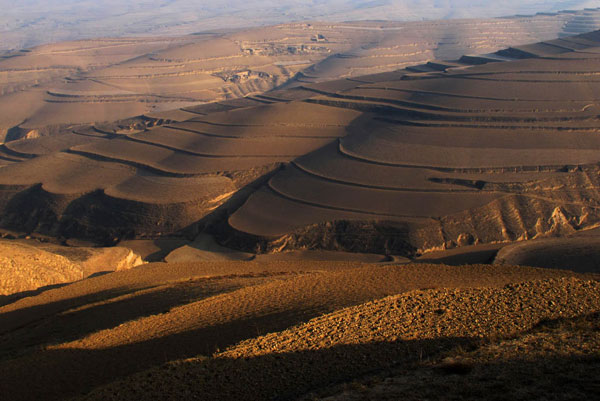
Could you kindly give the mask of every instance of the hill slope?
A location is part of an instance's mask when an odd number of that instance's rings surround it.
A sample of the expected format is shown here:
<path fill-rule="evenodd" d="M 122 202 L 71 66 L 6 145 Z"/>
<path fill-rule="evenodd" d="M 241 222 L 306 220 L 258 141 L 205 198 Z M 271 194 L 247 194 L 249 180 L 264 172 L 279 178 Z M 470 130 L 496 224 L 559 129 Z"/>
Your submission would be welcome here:
<path fill-rule="evenodd" d="M 389 366 L 393 358 L 404 358 L 405 345 L 414 339 L 416 346 L 429 343 L 439 353 L 438 344 L 453 348 L 455 337 L 486 337 L 493 334 L 518 333 L 531 327 L 541 320 L 560 316 L 567 317 L 598 310 L 598 285 L 585 276 L 566 271 L 498 266 L 474 266 L 454 267 L 427 265 L 395 266 L 332 262 L 280 262 L 213 262 L 181 264 L 152 264 L 85 280 L 0 307 L 0 390 L 15 400 L 39 399 L 58 400 L 88 392 L 99 386 L 172 361 L 194 359 L 161 368 L 158 373 L 146 373 L 96 394 L 100 398 L 133 398 L 131 391 L 139 391 L 151 398 L 180 397 L 185 393 L 228 399 L 249 396 L 245 383 L 257 382 L 256 391 L 268 398 L 275 392 L 300 395 L 305 391 Z M 264 380 L 277 370 L 284 381 Z M 357 367 L 351 371 L 338 369 L 339 363 Z M 444 315 L 435 311 L 444 307 Z"/>

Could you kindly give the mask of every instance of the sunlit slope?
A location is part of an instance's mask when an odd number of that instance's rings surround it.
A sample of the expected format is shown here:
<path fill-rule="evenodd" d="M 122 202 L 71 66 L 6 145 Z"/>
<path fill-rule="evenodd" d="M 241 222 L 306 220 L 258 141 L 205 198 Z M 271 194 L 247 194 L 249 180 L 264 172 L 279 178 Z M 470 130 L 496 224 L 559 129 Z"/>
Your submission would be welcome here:
<path fill-rule="evenodd" d="M 285 330 L 246 340 L 212 356 L 182 359 L 118 381 L 95 391 L 80 399 L 97 400 L 120 400 L 156 397 L 173 400 L 188 397 L 208 398 L 220 400 L 239 399 L 312 399 L 326 387 L 374 375 L 389 376 L 394 370 L 400 380 L 415 369 L 426 368 L 432 361 L 439 362 L 446 354 L 465 354 L 467 350 L 480 349 L 487 352 L 491 363 L 498 362 L 495 358 L 500 347 L 494 347 L 499 339 L 508 338 L 516 343 L 511 351 L 502 353 L 507 362 L 519 357 L 528 360 L 530 368 L 544 370 L 543 376 L 564 377 L 550 359 L 563 357 L 562 362 L 588 355 L 582 362 L 583 372 L 595 359 L 591 356 L 597 349 L 597 338 L 593 329 L 582 332 L 569 330 L 550 341 L 542 335 L 536 338 L 531 334 L 543 330 L 547 322 L 568 327 L 570 318 L 585 319 L 588 312 L 597 327 L 598 297 L 598 282 L 564 278 L 513 284 L 500 288 L 454 289 L 436 289 L 413 291 L 338 310 Z M 448 362 L 448 372 L 467 375 L 471 365 L 466 361 L 455 367 Z M 594 392 L 592 384 L 584 383 L 573 391 L 590 394 Z M 427 398 L 446 399 L 443 387 Z M 413 378 L 414 387 L 432 382 L 426 378 Z M 536 380 L 520 383 L 522 389 L 535 388 Z M 569 346 L 561 350 L 549 346 L 562 343 L 569 341 Z M 488 392 L 479 393 L 475 398 L 487 398 L 493 388 L 487 388 Z M 474 382 L 473 376 L 467 376 L 462 381 Z M 419 399 L 418 394 L 409 394 L 410 399 Z M 558 391 L 564 399 L 571 394 Z M 491 373 L 487 375 L 488 381 L 496 379 Z M 543 348 L 546 355 L 538 355 Z M 357 382 L 351 388 L 361 387 Z M 525 374 L 529 369 L 520 369 Z"/>
<path fill-rule="evenodd" d="M 361 321 L 353 318 L 351 331 L 331 331 L 332 336 L 319 336 L 339 321 L 326 314 L 334 312 L 336 316 L 347 316 L 348 311 L 340 309 L 361 304 L 387 296 L 410 292 L 397 303 L 409 309 L 416 303 L 423 307 L 432 292 L 437 302 L 448 297 L 446 288 L 489 288 L 485 291 L 468 291 L 467 296 L 477 297 L 479 293 L 493 294 L 505 285 L 540 279 L 557 279 L 575 276 L 569 271 L 493 266 L 452 267 L 435 265 L 385 266 L 342 262 L 289 261 L 263 262 L 211 262 L 180 264 L 153 264 L 78 282 L 0 307 L 0 389 L 14 400 L 37 399 L 65 399 L 88 392 L 99 386 L 174 360 L 196 357 L 203 358 L 246 339 L 258 338 L 254 343 L 266 344 L 262 335 L 291 328 L 294 337 L 271 335 L 265 340 L 273 345 L 283 338 L 274 352 L 294 343 L 303 348 L 311 341 L 331 341 L 331 345 L 350 342 Z M 580 292 L 562 292 L 559 285 L 551 299 L 558 303 L 569 294 L 587 296 L 551 312 L 542 307 L 528 322 L 562 312 L 568 313 L 582 305 L 598 305 L 587 302 L 588 293 L 597 294 L 596 286 L 581 289 L 570 281 L 566 281 Z M 365 335 L 378 318 L 386 326 L 385 336 L 394 334 L 386 327 L 394 320 L 386 313 L 388 301 L 376 302 L 377 309 L 358 307 L 356 312 L 363 311 Z M 413 329 L 406 315 L 395 335 L 406 335 Z M 312 334 L 298 334 L 312 318 L 319 319 L 307 324 L 318 329 Z M 497 320 L 503 324 L 511 321 L 514 313 L 510 315 L 499 314 Z M 468 303 L 456 302 L 451 308 L 469 308 Z M 534 301 L 527 300 L 522 303 L 528 307 L 540 298 L 534 297 Z M 247 356 L 268 353 L 268 347 Z M 164 381 L 172 383 L 173 377 L 165 374 Z M 436 303 L 430 303 L 426 310 L 438 308 Z M 487 320 L 481 320 L 481 329 L 488 327 Z M 510 297 L 514 290 L 501 290 Z M 250 350 L 243 343 L 237 350 Z M 548 294 L 543 286 L 536 292 Z M 26 380 L 34 374 L 37 381 Z"/>
<path fill-rule="evenodd" d="M 0 240 L 0 305 L 10 299 L 32 294 L 35 290 L 63 285 L 66 283 L 81 280 L 92 275 L 109 271 L 129 269 L 142 263 L 141 258 L 129 249 L 121 247 L 101 248 L 79 247 L 75 248 L 63 247 L 52 244 L 44 244 L 33 241 L 22 240 L 18 241 Z"/>

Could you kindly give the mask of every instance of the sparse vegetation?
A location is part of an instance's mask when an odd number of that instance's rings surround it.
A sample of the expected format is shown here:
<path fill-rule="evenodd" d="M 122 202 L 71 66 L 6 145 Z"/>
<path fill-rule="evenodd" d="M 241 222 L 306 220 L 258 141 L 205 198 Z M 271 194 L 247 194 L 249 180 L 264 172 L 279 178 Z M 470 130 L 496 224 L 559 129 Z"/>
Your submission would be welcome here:
<path fill-rule="evenodd" d="M 448 356 L 457 358 L 490 338 L 518 335 L 549 319 L 587 314 L 598 309 L 598 284 L 587 277 L 566 271 L 489 265 L 457 267 L 434 265 L 384 266 L 344 262 L 290 261 L 208 262 L 181 264 L 153 264 L 89 279 L 12 302 L 0 308 L 0 390 L 15 400 L 38 399 L 57 400 L 84 393 L 133 374 L 141 373 L 99 392 L 93 397 L 131 399 L 133 389 L 164 398 L 195 395 L 219 399 L 268 398 L 275 392 L 290 399 L 344 381 L 362 380 L 363 375 L 377 375 L 395 368 L 407 369 Z M 35 374 L 35 383 L 22 379 Z M 251 382 L 255 392 L 246 391 Z"/>

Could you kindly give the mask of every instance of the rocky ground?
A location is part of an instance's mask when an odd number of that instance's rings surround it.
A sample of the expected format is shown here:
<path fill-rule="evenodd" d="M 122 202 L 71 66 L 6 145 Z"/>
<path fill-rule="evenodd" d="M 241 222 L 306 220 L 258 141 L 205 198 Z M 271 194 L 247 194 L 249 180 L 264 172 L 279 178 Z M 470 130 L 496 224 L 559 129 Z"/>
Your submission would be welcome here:
<path fill-rule="evenodd" d="M 547 373 L 544 382 L 521 380 L 519 385 L 526 394 L 539 392 L 563 378 L 564 370 L 553 368 L 556 358 L 571 358 L 575 370 L 586 364 L 593 370 L 598 348 L 593 330 L 600 307 L 598 276 L 561 270 L 506 266 L 476 265 L 457 267 L 424 264 L 402 265 L 331 261 L 262 260 L 249 262 L 227 261 L 151 264 L 87 279 L 9 303 L 0 308 L 0 390 L 15 400 L 87 398 L 92 399 L 295 399 L 301 397 L 378 397 L 380 393 L 394 394 L 409 385 L 422 393 L 443 398 L 443 386 L 465 377 L 471 381 L 473 394 L 483 394 L 496 386 L 509 386 L 515 371 L 502 368 L 504 362 Z M 591 394 L 594 387 L 578 386 L 577 393 L 570 393 L 575 384 L 563 387 L 559 398 L 572 394 Z M 437 387 L 428 387 L 430 375 L 439 378 Z M 456 397 L 466 394 L 455 389 Z"/>

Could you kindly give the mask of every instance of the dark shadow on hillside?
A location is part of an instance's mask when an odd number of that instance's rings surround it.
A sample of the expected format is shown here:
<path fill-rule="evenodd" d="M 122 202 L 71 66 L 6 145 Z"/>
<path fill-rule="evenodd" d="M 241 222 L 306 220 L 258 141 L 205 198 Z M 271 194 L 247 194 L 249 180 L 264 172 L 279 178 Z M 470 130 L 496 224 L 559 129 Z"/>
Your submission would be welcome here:
<path fill-rule="evenodd" d="M 433 252 L 429 254 L 425 254 L 414 260 L 415 263 L 434 264 L 442 264 L 455 266 L 471 264 L 491 264 L 496 256 L 499 249 L 507 244 L 487 244 L 485 245 L 466 246 L 444 251 Z"/>
<path fill-rule="evenodd" d="M 193 202 L 183 203 L 174 203 L 167 206 L 116 198 L 107 195 L 100 189 L 81 195 L 57 195 L 45 191 L 41 184 L 31 186 L 19 192 L 9 199 L 0 218 L 0 226 L 7 229 L 22 231 L 28 233 L 38 233 L 58 238 L 85 240 L 103 246 L 114 246 L 121 240 L 136 239 L 142 232 L 149 238 L 154 238 L 160 250 L 148 256 L 149 260 L 155 261 L 160 260 L 170 251 L 170 244 L 160 239 L 164 238 L 193 240 L 197 234 L 218 223 L 243 204 L 248 197 L 277 171 L 280 164 L 274 164 L 271 170 L 244 185 L 223 204 L 198 221 L 187 226 L 189 220 L 182 220 Z"/>
<path fill-rule="evenodd" d="M 229 199 L 223 204 L 211 213 L 180 232 L 191 240 L 201 233 L 206 233 L 213 236 L 219 244 L 232 249 L 247 252 L 255 252 L 264 250 L 268 247 L 267 243 L 275 239 L 271 238 L 266 238 L 254 235 L 240 232 L 231 227 L 228 222 L 229 217 L 245 204 L 252 194 L 267 184 L 270 179 L 286 168 L 286 163 L 280 163 L 274 169 L 252 181 L 241 188 Z M 320 148 L 296 158 L 296 160 L 321 152 L 326 148 L 337 142 L 337 140 L 333 140 Z M 359 116 L 348 125 L 353 126 L 361 123 L 367 118 L 364 116 Z"/>
<path fill-rule="evenodd" d="M 168 286 L 154 290 L 150 287 L 144 288 L 126 288 L 100 292 L 89 296 L 71 299 L 0 314 L 0 334 L 10 333 L 10 337 L 3 340 L 0 349 L 0 358 L 13 354 L 20 349 L 32 346 L 41 347 L 55 343 L 72 341 L 102 330 L 116 327 L 123 323 L 154 315 L 168 313 L 172 308 L 198 301 L 214 296 L 234 291 L 246 285 L 256 284 L 249 276 L 244 282 L 223 280 L 221 285 L 211 287 L 210 283 L 220 279 L 209 278 L 183 282 L 175 286 Z M 133 295 L 122 300 L 111 300 L 129 294 Z M 151 290 L 135 295 L 131 294 L 143 290 Z M 204 286 L 199 285 L 203 282 L 208 284 Z"/>
<path fill-rule="evenodd" d="M 324 395 L 341 390 L 338 385 L 370 377 L 376 377 L 375 383 L 387 377 L 395 378 L 406 376 L 411 378 L 400 383 L 396 396 L 408 395 L 410 399 L 448 399 L 452 400 L 475 399 L 542 399 L 551 393 L 554 399 L 576 399 L 579 395 L 592 400 L 598 389 L 597 374 L 600 369 L 600 359 L 595 352 L 586 356 L 561 356 L 558 349 L 555 356 L 537 359 L 518 354 L 514 358 L 490 363 L 444 364 L 439 361 L 450 352 L 466 355 L 486 341 L 474 338 L 446 338 L 339 345 L 328 348 L 325 343 L 320 343 L 316 332 L 314 350 L 275 354 L 271 353 L 247 358 L 225 358 L 211 359 L 201 357 L 158 368 L 112 385 L 96 399 L 184 399 L 194 398 L 217 400 L 292 400 L 310 393 Z M 54 400 L 82 394 L 96 387 L 169 361 L 203 354 L 207 355 L 227 344 L 248 337 L 250 326 L 264 327 L 265 319 L 237 322 L 120 347 L 97 350 L 66 349 L 41 352 L 35 359 L 4 363 L 0 368 L 0 390 L 14 400 L 46 399 Z M 543 322 L 528 333 L 559 328 L 575 332 L 595 329 L 581 324 L 581 318 Z M 593 320 L 597 327 L 598 314 L 582 318 Z"/>
<path fill-rule="evenodd" d="M 267 184 L 271 178 L 300 161 L 312 158 L 327 158 L 340 153 L 338 138 L 319 148 L 298 157 L 289 164 L 282 164 L 280 168 L 254 182 L 251 191 L 242 197 L 240 191 L 239 201 L 235 202 L 235 206 L 223 208 L 222 213 L 209 216 L 211 223 L 200 222 L 198 226 L 205 226 L 202 230 L 214 236 L 220 244 L 233 249 L 260 254 L 281 251 L 281 241 L 286 243 L 285 251 L 312 249 L 390 255 L 412 256 L 416 251 L 408 240 L 409 224 L 402 219 L 390 221 L 388 216 L 376 216 L 368 220 L 354 220 L 318 219 L 303 226 L 299 226 L 284 235 L 267 237 L 239 231 L 228 224 L 229 217 L 241 208 L 255 191 L 262 188 L 276 196 L 283 196 L 273 191 Z M 347 125 L 345 138 L 353 136 L 366 136 L 365 131 L 360 129 L 372 119 L 373 115 L 366 113 L 358 116 Z M 294 202 L 302 202 L 298 200 L 290 200 Z"/>
<path fill-rule="evenodd" d="M 63 287 L 72 283 L 60 283 L 62 284 L 57 284 L 45 286 L 38 288 L 34 290 L 24 291 L 8 295 L 0 295 L 0 307 L 2 307 L 18 301 L 23 298 L 36 296 L 46 291 Z"/>
<path fill-rule="evenodd" d="M 36 232 L 44 234 L 52 234 L 56 226 L 61 209 L 64 205 L 70 201 L 73 196 L 60 196 L 51 194 L 44 190 L 41 184 L 36 184 L 22 190 L 9 199 L 4 207 L 2 215 L 0 218 L 0 225 L 4 228 L 16 231 L 28 233 Z"/>
<path fill-rule="evenodd" d="M 163 261 L 166 256 L 171 252 L 176 249 L 188 243 L 185 239 L 177 238 L 173 239 L 169 238 L 160 238 L 153 241 L 158 250 L 145 256 L 144 259 L 147 262 L 158 262 Z"/>
<path fill-rule="evenodd" d="M 178 231 L 173 235 L 193 240 L 201 233 L 206 233 L 210 235 L 214 235 L 219 240 L 223 239 L 223 233 L 229 233 L 228 218 L 232 214 L 243 205 L 250 196 L 276 174 L 283 167 L 283 163 L 277 163 L 271 170 L 236 190 L 234 194 L 222 204 L 201 219 Z M 218 241 L 222 246 L 224 241 Z"/>
<path fill-rule="evenodd" d="M 141 395 L 126 394 L 126 388 L 118 391 L 127 399 L 185 399 L 190 390 L 204 399 L 224 400 L 291 399 L 317 388 L 346 381 L 401 364 L 411 363 L 437 355 L 456 346 L 469 347 L 475 340 L 459 338 L 343 346 L 328 349 L 287 354 L 277 354 L 248 359 L 224 359 L 186 362 L 178 368 L 165 367 L 153 375 L 148 375 L 149 387 L 160 393 Z M 9 395 L 11 400 L 57 400 L 86 393 L 97 387 L 170 361 L 211 354 L 219 349 L 265 332 L 260 328 L 272 326 L 274 330 L 283 328 L 267 324 L 278 316 L 262 318 L 222 325 L 114 348 L 93 350 L 67 349 L 41 351 L 38 355 L 0 363 L 0 393 Z M 172 370 L 190 370 L 178 378 L 186 378 L 180 383 L 175 375 L 168 374 Z"/>
<path fill-rule="evenodd" d="M 97 292 L 78 297 L 70 298 L 45 304 L 32 306 L 6 312 L 0 314 L 0 336 L 20 328 L 24 327 L 33 322 L 37 322 L 44 318 L 64 311 L 95 302 L 100 302 L 109 300 L 113 298 L 125 295 L 134 291 L 140 291 L 145 288 L 138 288 L 134 289 L 128 288 L 113 288 L 113 289 Z"/>
<path fill-rule="evenodd" d="M 436 258 L 424 258 L 415 260 L 415 263 L 434 264 L 442 264 L 456 266 L 470 264 L 490 264 L 493 260 L 497 252 L 498 251 L 479 251 L 468 254 L 462 254 L 450 255 L 446 257 Z"/>

